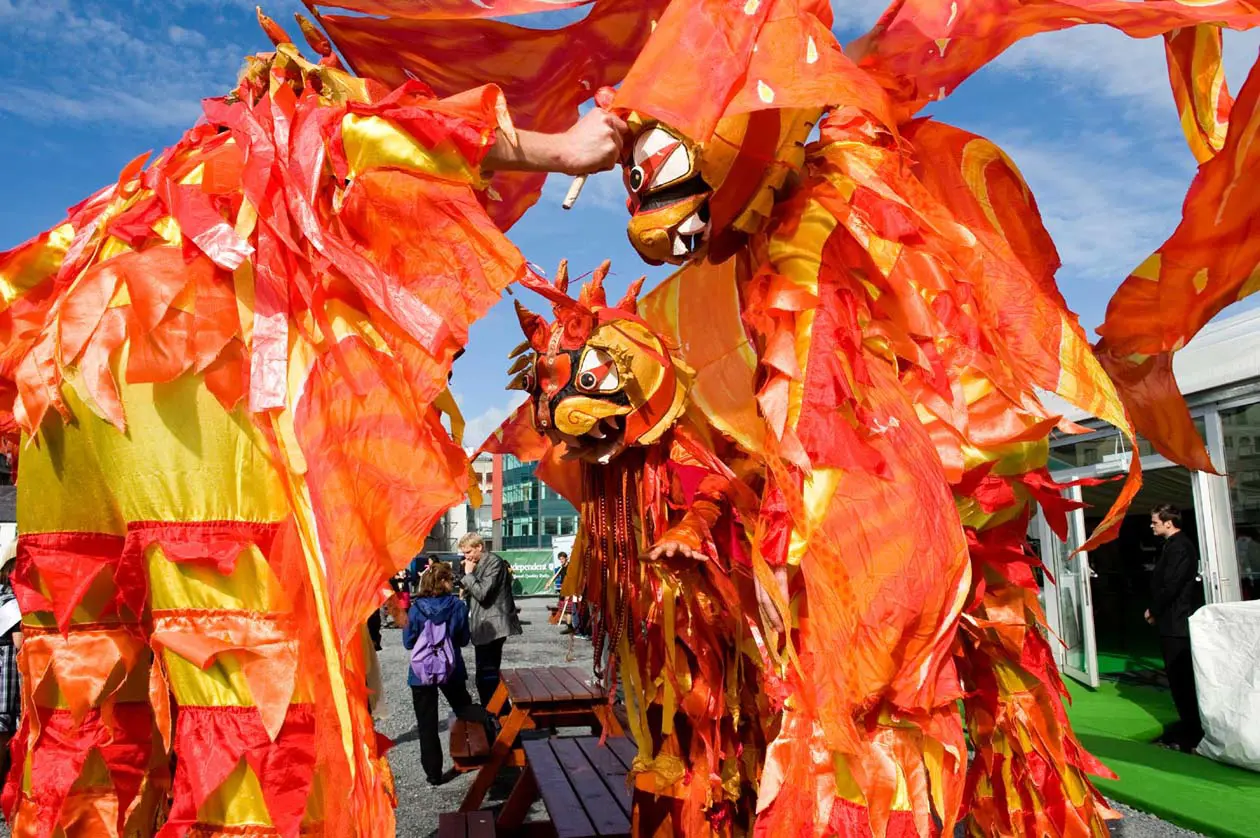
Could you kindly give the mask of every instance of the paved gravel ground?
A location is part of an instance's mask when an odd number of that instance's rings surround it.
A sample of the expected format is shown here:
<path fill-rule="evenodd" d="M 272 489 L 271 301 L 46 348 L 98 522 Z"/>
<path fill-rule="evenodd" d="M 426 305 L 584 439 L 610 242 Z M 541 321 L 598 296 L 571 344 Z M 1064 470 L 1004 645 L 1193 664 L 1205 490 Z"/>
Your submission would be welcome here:
<path fill-rule="evenodd" d="M 397 836 L 436 836 L 438 813 L 457 809 L 473 775 L 462 776 L 444 786 L 432 788 L 427 785 L 419 764 L 419 751 L 405 676 L 407 661 L 398 632 L 386 629 L 381 660 L 387 683 L 386 694 L 390 707 L 389 716 L 381 721 L 379 728 L 398 743 L 390 753 L 399 797 Z M 504 653 L 504 667 L 558 665 L 570 662 L 574 665 L 587 666 L 591 665 L 591 643 L 558 634 L 558 629 L 547 622 L 549 598 L 521 600 L 524 635 L 508 640 Z M 1113 825 L 1112 834 L 1118 838 L 1193 838 L 1197 834 L 1112 801 L 1112 805 L 1124 815 L 1124 819 Z M 484 806 L 500 805 L 512 788 L 509 780 L 493 788 Z M 466 659 L 471 669 L 472 657 L 469 648 Z M 443 702 L 441 712 L 449 712 Z"/>
<path fill-rule="evenodd" d="M 380 730 L 397 742 L 390 754 L 398 794 L 397 835 L 409 838 L 433 838 L 436 834 L 439 813 L 456 810 L 472 780 L 472 775 L 463 775 L 443 786 L 434 788 L 427 785 L 419 761 L 419 752 L 409 688 L 406 684 L 407 655 L 401 644 L 401 633 L 395 629 L 385 629 L 381 661 L 384 672 L 387 708 L 379 723 Z M 525 635 L 509 640 L 504 655 L 504 666 L 580 665 L 589 666 L 591 662 L 591 646 L 588 641 L 571 640 L 547 622 L 546 599 L 520 600 Z M 1192 838 L 1197 835 L 1147 814 L 1113 803 L 1125 818 L 1113 826 L 1113 835 L 1123 838 Z M 511 789 L 511 772 L 505 772 L 500 782 L 492 789 L 484 806 L 499 806 Z M 8 826 L 0 822 L 0 838 L 9 838 Z M 466 649 L 466 661 L 472 670 L 471 649 Z M 450 712 L 442 701 L 440 713 Z M 444 732 L 447 722 L 444 715 L 441 725 Z M 470 682 L 470 691 L 475 696 L 475 690 Z M 446 767 L 451 767 L 448 754 Z"/>

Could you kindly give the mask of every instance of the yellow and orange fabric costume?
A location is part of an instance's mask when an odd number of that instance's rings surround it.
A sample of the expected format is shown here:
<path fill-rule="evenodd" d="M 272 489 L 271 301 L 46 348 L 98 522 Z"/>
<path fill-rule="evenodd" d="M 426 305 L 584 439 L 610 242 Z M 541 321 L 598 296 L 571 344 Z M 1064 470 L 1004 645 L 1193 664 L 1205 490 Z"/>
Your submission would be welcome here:
<path fill-rule="evenodd" d="M 614 306 L 604 298 L 605 262 L 575 298 L 567 296 L 567 267 L 562 265 L 554 286 L 528 279 L 526 284 L 553 302 L 552 323 L 517 304 L 518 315 L 527 338 L 514 356 L 512 388 L 526 390 L 530 399 L 484 444 L 483 449 L 541 461 L 537 473 L 580 508 L 580 527 L 563 593 L 582 596 L 595 611 L 594 666 L 611 693 L 622 683 L 630 728 L 639 744 L 633 826 L 636 835 L 746 832 L 754 817 L 753 804 L 775 700 L 762 676 L 765 645 L 750 561 L 749 523 L 757 519 L 758 484 L 754 465 L 695 408 L 692 371 L 678 359 L 677 344 L 659 334 L 639 312 L 653 308 L 650 300 L 636 300 L 641 280 Z M 649 554 L 658 543 L 671 545 L 670 550 Z"/>
<path fill-rule="evenodd" d="M 1071 735 L 1024 536 L 1035 502 L 1061 531 L 1067 506 L 1046 468 L 1049 434 L 1077 429 L 1042 406 L 1038 393 L 1047 390 L 1132 434 L 1135 420 L 1188 462 L 1195 437 L 1171 386 L 1168 358 L 1227 299 L 1252 290 L 1256 260 L 1246 256 L 1253 206 L 1245 167 L 1254 131 L 1253 78 L 1232 104 L 1221 73 L 1221 28 L 1260 25 L 1260 10 L 1251 2 L 967 2 L 900 0 L 846 53 L 834 39 L 830 4 L 805 0 L 676 0 L 653 18 L 653 31 L 612 100 L 634 132 L 625 170 L 632 242 L 646 260 L 684 265 L 639 312 L 693 373 L 691 401 L 754 464 L 747 482 L 761 495 L 758 515 L 744 523 L 753 576 L 792 629 L 771 646 L 763 678 L 782 705 L 765 723 L 770 740 L 756 776 L 756 835 L 929 835 L 963 817 L 974 834 L 1080 835 L 1105 833 L 1108 809 L 1085 775 L 1106 772 Z M 1121 289 L 1102 333 L 1109 377 L 1053 282 L 1059 260 L 1016 165 L 987 139 L 915 115 L 1022 37 L 1085 23 L 1106 24 L 1135 37 L 1165 36 L 1173 90 L 1191 148 L 1204 164 L 1177 235 Z M 716 776 L 704 801 L 691 796 L 671 829 L 680 834 L 726 831 L 732 794 Z M 1109 538 L 1141 483 L 1136 460 L 1127 485 L 1090 544 Z M 640 736 L 640 776 L 666 772 L 659 728 Z M 400 37 L 397 61 L 425 60 L 425 44 Z M 580 504 L 612 500 L 617 492 L 588 479 Z M 361 42 L 354 19 L 342 19 L 341 37 L 352 54 Z M 1154 336 L 1143 318 L 1158 309 L 1169 328 Z M 442 50 L 453 49 L 462 29 L 444 26 Z M 709 759 L 689 764 L 697 773 L 726 753 L 715 743 Z M 591 17 L 617 3 L 594 2 Z M 362 10 L 380 3 L 338 2 Z M 773 581 L 786 568 L 786 592 Z"/>
<path fill-rule="evenodd" d="M 1260 24 L 1253 1 L 899 0 L 846 54 L 834 39 L 830 6 L 818 0 L 505 0 L 499 3 L 340 0 L 332 5 L 374 15 L 320 19 L 361 79 L 342 72 L 321 34 L 304 26 L 321 60 L 307 63 L 269 22 L 278 51 L 255 59 L 234 95 L 206 103 L 206 120 L 150 165 L 140 158 L 57 227 L 0 257 L 0 429 L 20 452 L 18 594 L 24 614 L 24 725 L 4 802 L 19 835 L 384 835 L 393 832 L 389 771 L 371 722 L 362 623 L 437 516 L 468 490 L 466 458 L 441 425 L 447 371 L 473 320 L 528 269 L 500 232 L 538 197 L 538 175 L 481 176 L 478 165 L 496 130 L 511 135 L 498 81 L 531 128 L 561 127 L 598 88 L 625 79 L 613 102 L 635 130 L 626 170 L 633 243 L 646 258 L 685 266 L 630 313 L 655 340 L 619 348 L 663 357 L 685 378 L 690 417 L 644 445 L 670 478 L 638 520 L 590 513 L 627 496 L 627 463 L 594 464 L 572 492 L 592 527 L 585 584 L 609 605 L 637 600 L 645 610 L 610 620 L 622 658 L 640 662 L 628 693 L 644 708 L 636 783 L 662 793 L 644 834 L 931 835 L 965 817 L 972 834 L 1101 835 L 1108 810 L 1084 774 L 1102 769 L 1071 736 L 1023 536 L 1034 501 L 1060 526 L 1064 505 L 1045 468 L 1048 433 L 1074 428 L 1039 403 L 1045 389 L 1132 433 L 1132 422 L 1178 460 L 1206 465 L 1169 375 L 1171 354 L 1226 302 L 1256 290 L 1256 188 L 1246 180 L 1256 153 L 1257 72 L 1233 102 L 1220 76 L 1221 28 Z M 1179 231 L 1116 295 L 1097 357 L 1053 282 L 1058 259 L 1016 165 L 988 140 L 916 115 L 1018 39 L 1085 22 L 1165 39 L 1174 94 L 1199 170 Z M 657 543 L 698 505 L 731 524 L 723 538 L 690 540 L 710 563 L 692 590 L 684 562 L 647 584 L 623 548 Z M 543 33 L 481 18 L 591 5 L 585 20 Z M 1094 538 L 1107 538 L 1139 484 L 1136 463 L 1128 486 Z M 704 710 L 726 712 L 707 727 L 671 727 L 670 700 L 692 721 Z M 659 603 L 696 604 L 732 584 L 694 623 Z M 713 497 L 686 490 L 699 468 L 728 481 Z M 729 628 L 694 645 L 666 627 Z"/>
<path fill-rule="evenodd" d="M 15 836 L 197 836 L 393 835 L 393 782 L 369 712 L 370 647 L 362 629 L 392 574 L 413 555 L 438 516 L 470 490 L 465 454 L 442 425 L 441 412 L 455 413 L 446 385 L 452 358 L 467 340 L 467 327 L 528 269 L 485 212 L 479 163 L 498 132 L 513 133 L 500 92 L 489 86 L 443 100 L 414 80 L 393 90 L 339 70 L 326 42 L 311 30 L 320 63 L 305 61 L 273 23 L 263 20 L 278 49 L 251 59 L 235 93 L 205 102 L 205 119 L 149 165 L 140 157 L 112 184 L 73 209 L 63 224 L 0 256 L 2 428 L 19 456 L 20 555 L 14 584 L 23 612 L 23 720 L 4 803 Z"/>

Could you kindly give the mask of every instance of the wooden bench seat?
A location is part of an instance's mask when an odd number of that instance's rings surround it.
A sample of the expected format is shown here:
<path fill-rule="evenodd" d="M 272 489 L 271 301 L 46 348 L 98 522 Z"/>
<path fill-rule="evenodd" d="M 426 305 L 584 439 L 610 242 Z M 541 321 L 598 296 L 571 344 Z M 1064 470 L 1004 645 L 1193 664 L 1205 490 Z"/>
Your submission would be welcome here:
<path fill-rule="evenodd" d="M 450 727 L 450 753 L 456 769 L 462 772 L 473 771 L 483 765 L 490 755 L 490 745 L 484 724 L 475 721 L 455 720 Z"/>
<path fill-rule="evenodd" d="M 441 813 L 439 819 L 438 838 L 496 838 L 496 828 L 494 818 L 491 812 L 485 811 Z"/>

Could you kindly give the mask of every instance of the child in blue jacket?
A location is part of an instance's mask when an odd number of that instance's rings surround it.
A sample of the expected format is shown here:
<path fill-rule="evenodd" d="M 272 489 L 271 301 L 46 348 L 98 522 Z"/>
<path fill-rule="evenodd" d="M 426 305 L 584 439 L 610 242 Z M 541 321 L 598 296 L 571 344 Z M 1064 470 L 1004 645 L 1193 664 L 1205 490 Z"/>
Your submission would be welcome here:
<path fill-rule="evenodd" d="M 439 786 L 455 775 L 442 773 L 443 755 L 438 728 L 438 695 L 439 689 L 458 718 L 469 716 L 472 701 L 467 685 L 467 674 L 460 647 L 466 646 L 470 639 L 467 605 L 453 593 L 454 575 L 449 564 L 435 561 L 420 577 L 418 595 L 412 600 L 408 613 L 408 622 L 403 632 L 403 645 L 410 650 L 423 635 L 426 623 L 444 624 L 454 650 L 454 668 L 446 683 L 438 685 L 424 685 L 408 665 L 408 682 L 411 687 L 421 754 L 421 762 L 429 785 Z"/>

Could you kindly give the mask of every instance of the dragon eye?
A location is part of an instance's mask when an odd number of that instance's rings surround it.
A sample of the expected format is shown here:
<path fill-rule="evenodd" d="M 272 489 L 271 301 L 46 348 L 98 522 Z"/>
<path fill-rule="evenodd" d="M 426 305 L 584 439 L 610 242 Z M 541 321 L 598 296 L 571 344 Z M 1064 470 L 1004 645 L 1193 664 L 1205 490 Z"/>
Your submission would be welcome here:
<path fill-rule="evenodd" d="M 532 392 L 535 387 L 535 379 L 532 372 L 527 371 L 521 374 L 521 388 L 527 392 Z"/>
<path fill-rule="evenodd" d="M 659 127 L 653 127 L 642 134 L 636 139 L 629 161 L 633 166 L 628 173 L 628 182 L 631 190 L 637 194 L 641 191 L 655 191 L 684 180 L 693 174 L 693 163 L 691 151 L 679 138 Z"/>
<path fill-rule="evenodd" d="M 577 389 L 591 393 L 611 393 L 620 389 L 621 383 L 619 373 L 612 357 L 602 350 L 592 347 L 585 351 L 581 360 L 576 378 Z"/>

